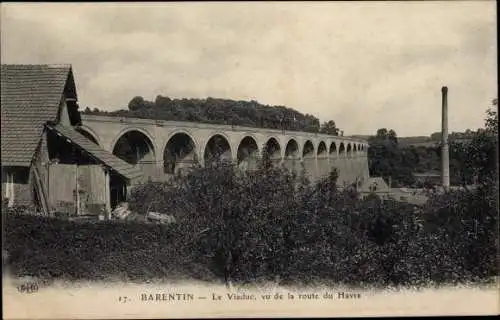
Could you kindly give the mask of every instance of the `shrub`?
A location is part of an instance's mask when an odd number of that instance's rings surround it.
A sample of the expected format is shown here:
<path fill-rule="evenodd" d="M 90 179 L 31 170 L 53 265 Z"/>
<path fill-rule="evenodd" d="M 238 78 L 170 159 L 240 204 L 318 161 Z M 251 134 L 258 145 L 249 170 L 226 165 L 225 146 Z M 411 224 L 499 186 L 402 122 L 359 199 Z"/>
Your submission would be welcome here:
<path fill-rule="evenodd" d="M 165 275 L 153 271 L 165 261 L 160 258 L 159 254 L 164 258 L 172 255 L 173 250 L 172 243 L 174 233 L 169 226 L 140 224 L 136 223 L 96 222 L 75 222 L 54 218 L 38 217 L 13 213 L 5 216 L 5 238 L 4 249 L 9 253 L 10 259 L 11 271 L 20 276 L 24 275 L 73 279 L 93 279 L 110 278 L 122 274 L 133 278 L 133 274 L 142 274 L 143 279 L 148 273 L 157 276 Z M 160 253 L 157 248 L 163 249 Z M 141 255 L 147 258 L 142 259 Z"/>
<path fill-rule="evenodd" d="M 494 230 L 495 210 L 483 202 L 493 200 L 491 190 L 489 199 L 480 188 L 466 198 L 462 194 L 452 193 L 432 198 L 426 211 L 407 203 L 384 201 L 373 195 L 362 201 L 353 189 L 338 191 L 336 182 L 337 173 L 334 169 L 329 176 L 312 186 L 303 171 L 300 175 L 274 166 L 264 157 L 258 170 L 244 173 L 227 164 L 218 163 L 208 168 L 198 169 L 163 186 L 163 193 L 154 188 L 155 201 L 142 196 L 135 197 L 151 203 L 162 203 L 163 211 L 175 215 L 179 222 L 179 233 L 184 240 L 193 244 L 193 256 L 198 264 L 207 266 L 216 276 L 241 281 L 279 277 L 285 281 L 302 282 L 324 279 L 353 284 L 369 283 L 375 285 L 413 285 L 426 282 L 462 281 L 488 277 L 497 274 L 495 254 L 495 238 L 490 230 Z M 457 209 L 471 213 L 483 209 L 490 218 L 477 222 L 482 225 L 481 238 L 472 238 L 447 220 L 442 220 L 445 216 L 458 218 Z M 475 254 L 469 255 L 467 250 L 474 249 Z M 480 263 L 472 261 L 479 258 Z"/>
<path fill-rule="evenodd" d="M 337 173 L 334 169 L 329 176 L 315 184 L 309 182 L 304 171 L 298 174 L 275 166 L 264 156 L 256 170 L 244 172 L 227 163 L 218 162 L 205 168 L 196 168 L 184 176 L 175 176 L 170 182 L 145 184 L 132 191 L 130 207 L 137 212 L 157 211 L 175 216 L 177 223 L 173 225 L 148 225 L 135 222 L 112 222 L 80 223 L 11 214 L 7 215 L 5 248 L 9 251 L 11 267 L 18 274 L 71 278 L 101 278 L 117 277 L 137 281 L 149 278 L 182 276 L 208 280 L 215 279 L 249 282 L 278 277 L 287 282 L 300 283 L 323 281 L 353 285 L 385 286 L 390 285 L 420 285 L 432 283 L 452 283 L 470 281 L 482 281 L 498 274 L 497 246 L 498 242 L 498 201 L 495 184 L 487 183 L 473 190 L 462 190 L 433 195 L 425 207 L 392 201 L 383 201 L 374 194 L 361 201 L 354 189 L 342 190 L 337 189 Z"/>

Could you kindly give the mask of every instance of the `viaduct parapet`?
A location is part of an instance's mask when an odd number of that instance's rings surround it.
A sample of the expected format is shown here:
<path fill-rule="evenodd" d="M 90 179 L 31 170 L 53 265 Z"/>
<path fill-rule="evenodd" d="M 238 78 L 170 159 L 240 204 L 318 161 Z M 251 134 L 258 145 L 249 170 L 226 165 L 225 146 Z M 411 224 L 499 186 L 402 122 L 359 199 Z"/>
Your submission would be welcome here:
<path fill-rule="evenodd" d="M 342 185 L 369 178 L 367 155 L 368 143 L 364 140 L 346 137 L 304 132 L 200 123 L 89 115 L 82 114 L 82 125 L 77 128 L 83 134 L 105 149 L 132 164 L 139 166 L 144 174 L 143 179 L 157 181 L 166 180 L 176 172 L 190 167 L 196 162 L 203 165 L 219 157 L 232 161 L 243 169 L 251 169 L 256 167 L 258 159 L 265 148 L 275 164 L 299 171 L 303 164 L 312 182 L 325 176 L 335 167 L 339 170 L 338 184 Z"/>

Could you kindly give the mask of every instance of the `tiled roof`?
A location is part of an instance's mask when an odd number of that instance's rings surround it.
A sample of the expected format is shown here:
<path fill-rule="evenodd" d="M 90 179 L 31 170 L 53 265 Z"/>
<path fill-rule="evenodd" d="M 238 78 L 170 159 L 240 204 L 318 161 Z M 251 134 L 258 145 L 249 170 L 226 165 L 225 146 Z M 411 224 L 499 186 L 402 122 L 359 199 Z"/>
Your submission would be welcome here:
<path fill-rule="evenodd" d="M 66 84 L 70 80 L 71 89 L 74 93 L 74 84 L 70 65 L 1 65 L 1 157 L 2 165 L 23 166 L 29 166 L 39 142 L 43 131 L 44 125 L 47 121 L 56 121 L 61 100 Z"/>
<path fill-rule="evenodd" d="M 56 131 L 80 147 L 86 152 L 91 155 L 97 160 L 119 174 L 132 181 L 134 181 L 142 176 L 142 172 L 136 167 L 122 160 L 111 153 L 103 149 L 98 145 L 93 142 L 71 127 L 67 127 L 59 124 L 57 125 L 47 125 L 48 128 Z"/>
<path fill-rule="evenodd" d="M 365 180 L 360 188 L 360 192 L 371 192 L 370 187 L 372 184 L 376 184 L 377 188 L 377 191 L 382 192 L 389 192 L 390 190 L 387 184 L 383 178 L 381 177 L 371 177 Z"/>

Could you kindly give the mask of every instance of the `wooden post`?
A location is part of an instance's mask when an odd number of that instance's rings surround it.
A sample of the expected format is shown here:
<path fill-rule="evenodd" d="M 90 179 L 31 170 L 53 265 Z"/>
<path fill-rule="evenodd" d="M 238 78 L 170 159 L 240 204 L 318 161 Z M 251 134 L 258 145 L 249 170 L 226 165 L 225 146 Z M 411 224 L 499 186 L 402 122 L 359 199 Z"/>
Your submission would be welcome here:
<path fill-rule="evenodd" d="M 448 88 L 443 86 L 441 90 L 442 92 L 442 136 L 441 159 L 441 182 L 444 189 L 447 190 L 450 186 L 449 158 L 448 132 L 448 111 L 447 98 Z"/>
<path fill-rule="evenodd" d="M 78 174 L 79 176 L 78 168 L 78 164 L 75 164 L 75 181 L 76 199 L 76 215 L 79 216 L 80 212 L 80 204 L 79 187 L 79 183 Z"/>
<path fill-rule="evenodd" d="M 110 200 L 111 202 L 110 195 L 110 180 L 109 171 L 107 168 L 103 168 L 105 176 L 105 204 L 106 214 L 106 218 L 109 218 L 111 214 L 111 205 Z"/>
<path fill-rule="evenodd" d="M 54 204 L 51 198 L 50 181 L 50 169 L 51 165 L 50 161 L 47 161 L 45 165 L 46 165 L 46 175 L 45 179 L 47 194 L 47 202 L 49 209 L 49 215 L 55 215 L 55 213 L 51 211 L 54 205 Z M 39 200 L 42 201 L 44 200 Z"/>

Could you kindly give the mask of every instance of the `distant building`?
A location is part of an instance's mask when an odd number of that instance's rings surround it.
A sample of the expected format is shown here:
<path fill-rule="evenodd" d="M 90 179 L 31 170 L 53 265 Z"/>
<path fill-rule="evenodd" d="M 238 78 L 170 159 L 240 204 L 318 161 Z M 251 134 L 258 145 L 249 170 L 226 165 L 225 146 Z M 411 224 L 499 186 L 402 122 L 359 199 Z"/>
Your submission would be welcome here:
<path fill-rule="evenodd" d="M 394 200 L 402 202 L 407 202 L 416 205 L 422 205 L 426 203 L 428 199 L 428 195 L 426 193 L 425 189 L 409 188 L 391 188 L 391 196 Z"/>
<path fill-rule="evenodd" d="M 390 196 L 391 190 L 389 186 L 382 177 L 370 177 L 364 181 L 361 185 L 358 190 L 362 198 L 366 198 L 370 194 L 377 194 L 380 198 L 385 199 Z"/>
<path fill-rule="evenodd" d="M 395 188 L 390 188 L 384 179 L 380 177 L 371 177 L 364 182 L 358 190 L 361 198 L 366 199 L 370 194 L 374 194 L 378 196 L 383 200 L 393 200 L 397 201 L 406 202 L 417 205 L 422 205 L 426 202 L 428 198 L 426 194 L 424 189 Z"/>
<path fill-rule="evenodd" d="M 417 185 L 440 185 L 441 183 L 441 176 L 439 172 L 426 172 L 422 173 L 414 173 L 415 180 Z"/>
<path fill-rule="evenodd" d="M 34 206 L 37 211 L 50 215 L 56 212 L 62 212 L 74 215 L 89 213 L 109 213 L 111 208 L 112 190 L 119 190 L 126 195 L 126 186 L 142 175 L 139 170 L 100 147 L 74 128 L 81 122 L 77 102 L 77 94 L 71 66 L 67 65 L 1 65 L 1 151 L 2 193 L 9 206 L 23 205 Z"/>

